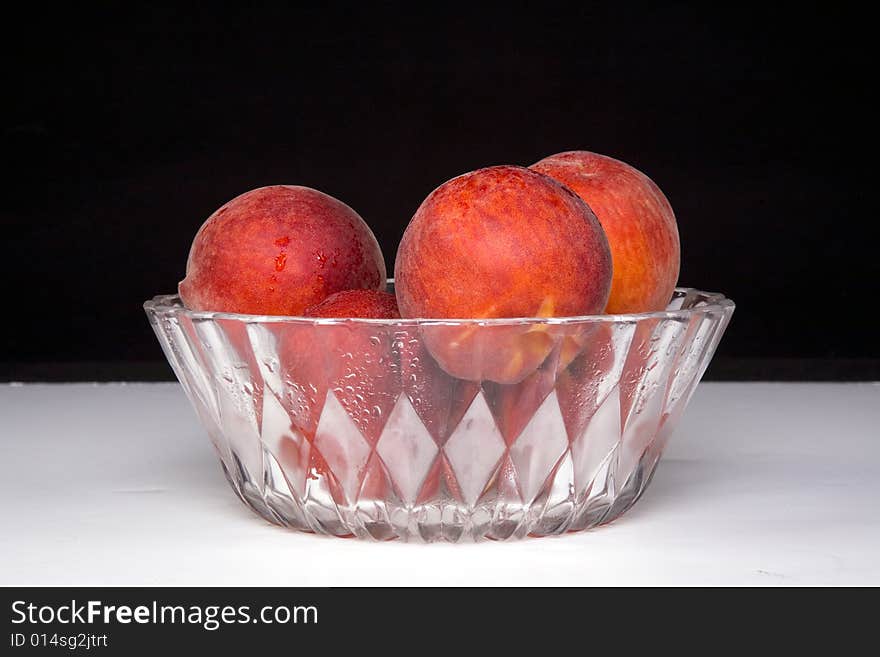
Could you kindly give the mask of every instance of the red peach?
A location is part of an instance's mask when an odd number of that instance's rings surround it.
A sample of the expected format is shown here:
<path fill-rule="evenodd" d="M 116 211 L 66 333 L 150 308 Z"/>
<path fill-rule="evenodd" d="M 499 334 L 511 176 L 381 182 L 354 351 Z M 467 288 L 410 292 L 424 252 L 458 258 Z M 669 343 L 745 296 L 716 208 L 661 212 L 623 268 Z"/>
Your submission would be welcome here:
<path fill-rule="evenodd" d="M 296 399 L 296 408 L 303 433 L 310 437 L 314 435 L 329 392 L 333 394 L 359 431 L 370 444 L 375 444 L 397 397 L 395 385 L 398 377 L 389 364 L 392 358 L 392 333 L 388 328 L 379 326 L 374 328 L 359 324 L 346 322 L 341 324 L 286 327 L 279 346 L 282 373 Z"/>
<path fill-rule="evenodd" d="M 321 414 L 324 410 L 328 394 L 332 393 L 359 431 L 370 444 L 374 445 L 396 400 L 395 385 L 399 378 L 389 364 L 393 359 L 391 348 L 392 336 L 387 327 L 356 323 L 324 324 L 319 325 L 297 321 L 284 328 L 279 341 L 282 372 L 291 392 L 289 404 L 298 428 L 314 444 Z M 333 295 L 306 310 L 306 316 L 353 318 L 398 318 L 394 294 L 369 290 L 348 290 Z M 349 433 L 330 437 L 320 449 L 333 451 L 323 455 L 333 462 L 334 454 L 344 454 L 352 441 L 359 441 L 355 434 Z M 374 466 L 369 490 L 374 490 L 379 483 L 375 476 L 378 471 Z"/>
<path fill-rule="evenodd" d="M 669 303 L 679 275 L 680 253 L 679 237 L 674 213 L 666 197 L 652 180 L 630 165 L 609 157 L 585 151 L 571 151 L 549 156 L 529 168 L 552 177 L 571 189 L 587 202 L 603 226 L 610 246 L 613 262 L 611 293 L 605 311 L 609 313 L 631 313 L 664 310 Z"/>
<path fill-rule="evenodd" d="M 373 290 L 360 289 L 338 292 L 331 295 L 319 303 L 306 309 L 304 314 L 309 317 L 342 318 L 394 319 L 400 317 L 395 295 L 385 292 Z"/>
<path fill-rule="evenodd" d="M 395 285 L 402 317 L 443 318 L 465 318 L 544 317 L 582 315 L 601 312 L 606 305 L 611 283 L 611 256 L 603 230 L 592 211 L 577 195 L 548 177 L 520 166 L 497 166 L 471 172 L 450 180 L 433 191 L 419 207 L 402 237 L 395 265 Z M 553 349 L 555 338 L 549 332 L 530 324 L 511 326 L 433 326 L 424 334 L 432 354 L 447 373 L 462 379 L 517 383 L 535 370 Z"/>
<path fill-rule="evenodd" d="M 279 185 L 255 189 L 233 199 L 213 213 L 200 228 L 190 249 L 185 278 L 179 285 L 180 298 L 189 309 L 273 315 L 299 315 L 308 307 L 339 291 L 358 288 L 380 290 L 386 285 L 386 269 L 378 243 L 363 219 L 347 205 L 317 190 L 299 186 Z"/>
<path fill-rule="evenodd" d="M 388 364 L 392 358 L 391 350 L 392 334 L 386 327 L 373 327 L 353 322 L 313 325 L 298 322 L 284 327 L 279 339 L 280 368 L 287 392 L 284 402 L 295 426 L 332 467 L 354 449 L 363 449 L 365 444 L 375 446 L 397 399 L 398 378 Z M 347 415 L 351 423 L 327 416 L 329 403 Z M 365 471 L 356 473 L 334 471 L 337 477 L 357 476 L 362 483 Z M 374 467 L 368 495 L 379 485 Z M 324 439 L 319 439 L 321 419 L 332 421 L 324 427 Z"/>

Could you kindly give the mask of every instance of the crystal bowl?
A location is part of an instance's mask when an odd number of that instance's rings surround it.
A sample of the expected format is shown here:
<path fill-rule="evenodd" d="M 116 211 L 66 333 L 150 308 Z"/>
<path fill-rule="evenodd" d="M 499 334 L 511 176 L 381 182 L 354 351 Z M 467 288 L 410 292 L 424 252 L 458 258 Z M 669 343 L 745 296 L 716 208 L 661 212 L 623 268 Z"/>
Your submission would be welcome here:
<path fill-rule="evenodd" d="M 269 522 L 307 532 L 379 540 L 458 541 L 552 535 L 586 529 L 615 520 L 638 500 L 650 481 L 663 450 L 711 358 L 735 307 L 724 295 L 678 287 L 666 311 L 639 314 L 552 318 L 429 320 L 321 319 L 190 311 L 173 295 L 157 296 L 143 305 L 172 367 L 212 441 L 230 485 L 244 504 Z"/>

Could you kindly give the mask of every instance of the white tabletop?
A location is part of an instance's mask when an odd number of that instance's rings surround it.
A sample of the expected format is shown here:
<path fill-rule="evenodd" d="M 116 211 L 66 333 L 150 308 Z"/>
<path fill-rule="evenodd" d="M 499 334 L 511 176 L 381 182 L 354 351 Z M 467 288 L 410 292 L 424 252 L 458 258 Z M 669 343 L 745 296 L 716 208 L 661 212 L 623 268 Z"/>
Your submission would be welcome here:
<path fill-rule="evenodd" d="M 705 383 L 700 386 L 643 499 L 617 522 L 586 533 L 502 543 L 440 544 L 373 543 L 314 536 L 274 527 L 247 510 L 228 487 L 207 439 L 178 384 L 0 385 L 0 585 L 261 585 L 265 586 L 418 585 L 751 585 L 880 584 L 880 384 L 759 384 Z"/>

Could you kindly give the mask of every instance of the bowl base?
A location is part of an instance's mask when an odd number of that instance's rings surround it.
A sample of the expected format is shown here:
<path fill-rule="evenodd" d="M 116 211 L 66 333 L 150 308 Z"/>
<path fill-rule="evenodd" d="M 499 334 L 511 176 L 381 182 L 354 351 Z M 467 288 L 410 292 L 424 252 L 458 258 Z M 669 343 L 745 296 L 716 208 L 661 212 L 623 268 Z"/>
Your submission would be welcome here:
<path fill-rule="evenodd" d="M 597 478 L 579 499 L 575 499 L 573 481 L 566 496 L 539 495 L 531 504 L 512 502 L 498 503 L 497 496 L 487 495 L 472 506 L 452 497 L 431 500 L 422 504 L 406 505 L 392 499 L 360 499 L 354 504 L 339 504 L 331 498 L 301 497 L 292 493 L 286 479 L 266 478 L 262 488 L 248 478 L 244 468 L 230 468 L 221 460 L 222 469 L 237 496 L 251 511 L 272 524 L 296 531 L 346 538 L 357 538 L 371 541 L 438 542 L 460 543 L 465 542 L 498 541 L 555 536 L 584 531 L 612 522 L 621 516 L 638 501 L 651 481 L 660 457 L 648 449 L 622 485 L 617 486 L 613 476 Z M 314 485 L 314 489 L 330 488 Z"/>

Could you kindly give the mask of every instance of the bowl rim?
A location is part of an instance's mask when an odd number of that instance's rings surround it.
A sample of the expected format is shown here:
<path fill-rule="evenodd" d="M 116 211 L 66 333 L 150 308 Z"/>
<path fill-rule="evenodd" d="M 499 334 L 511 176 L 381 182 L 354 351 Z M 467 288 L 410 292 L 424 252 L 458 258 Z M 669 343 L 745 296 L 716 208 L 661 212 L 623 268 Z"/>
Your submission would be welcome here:
<path fill-rule="evenodd" d="M 639 313 L 582 315 L 578 316 L 551 317 L 459 318 L 410 318 L 388 319 L 362 318 L 332 318 L 299 316 L 247 314 L 222 311 L 208 311 L 192 310 L 185 307 L 177 294 L 157 295 L 143 303 L 145 311 L 152 314 L 169 313 L 182 314 L 193 320 L 233 320 L 246 323 L 278 323 L 322 325 L 423 326 L 427 325 L 448 326 L 470 325 L 475 326 L 567 325 L 589 322 L 618 323 L 629 323 L 653 319 L 687 320 L 697 315 L 715 312 L 732 312 L 736 304 L 722 293 L 704 291 L 697 288 L 678 286 L 673 291 L 684 296 L 701 295 L 706 301 L 694 307 Z M 388 279 L 388 283 L 393 285 L 394 279 Z"/>

